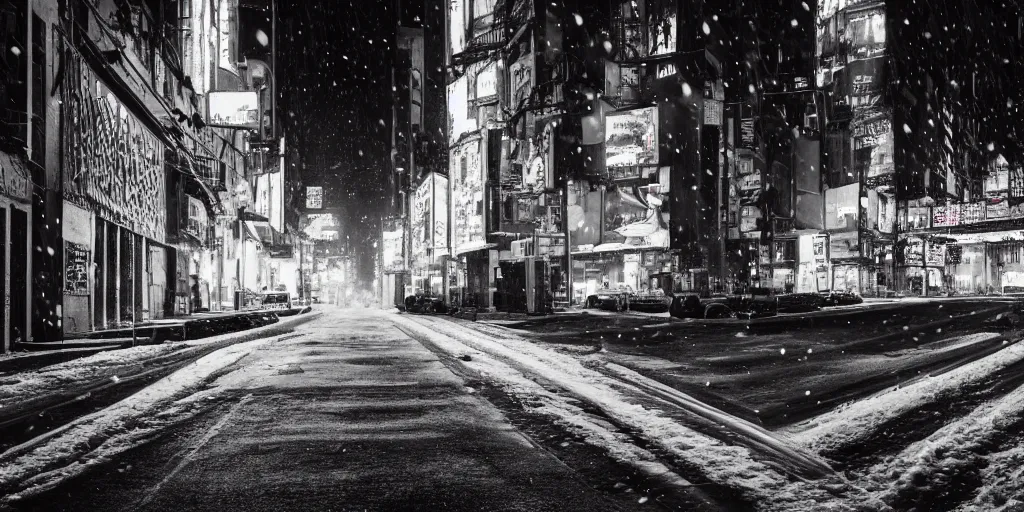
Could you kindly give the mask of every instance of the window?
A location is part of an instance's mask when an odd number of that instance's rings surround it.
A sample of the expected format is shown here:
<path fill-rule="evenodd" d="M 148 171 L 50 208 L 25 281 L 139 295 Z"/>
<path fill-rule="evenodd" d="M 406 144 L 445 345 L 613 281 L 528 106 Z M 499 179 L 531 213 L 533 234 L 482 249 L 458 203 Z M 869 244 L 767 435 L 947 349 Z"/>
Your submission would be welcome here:
<path fill-rule="evenodd" d="M 2 128 L 2 135 L 11 137 L 23 144 L 28 138 L 27 126 L 28 94 L 27 81 L 28 77 L 27 46 L 28 27 L 26 21 L 25 2 L 14 2 L 0 5 L 0 38 L 4 42 L 3 52 L 0 58 L 0 90 L 0 128 Z"/>
<path fill-rule="evenodd" d="M 41 166 L 45 166 L 46 146 L 46 98 L 48 94 L 46 86 L 46 55 L 47 25 L 39 16 L 32 14 L 32 43 L 33 47 L 32 64 L 32 120 L 31 124 L 32 134 L 32 160 Z"/>

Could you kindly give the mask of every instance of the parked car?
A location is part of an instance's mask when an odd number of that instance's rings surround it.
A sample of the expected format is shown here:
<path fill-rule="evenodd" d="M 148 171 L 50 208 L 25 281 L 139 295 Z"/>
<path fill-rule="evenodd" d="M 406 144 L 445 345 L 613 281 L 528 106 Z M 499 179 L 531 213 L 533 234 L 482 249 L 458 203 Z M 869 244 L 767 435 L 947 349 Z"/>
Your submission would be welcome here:
<path fill-rule="evenodd" d="M 829 292 L 823 292 L 821 296 L 823 305 L 828 306 L 854 305 L 863 303 L 863 298 L 855 292 L 847 291 L 833 291 Z"/>
<path fill-rule="evenodd" d="M 424 314 L 443 314 L 447 312 L 447 307 L 442 297 L 424 294 L 408 296 L 405 300 L 406 311 L 411 313 Z"/>
<path fill-rule="evenodd" d="M 288 310 L 292 309 L 292 298 L 290 292 L 276 291 L 268 292 L 260 293 L 260 309 L 265 310 Z"/>
<path fill-rule="evenodd" d="M 625 311 L 630 293 L 629 289 L 624 286 L 619 288 L 610 288 L 598 290 L 595 294 L 588 296 L 585 307 L 613 311 Z"/>
<path fill-rule="evenodd" d="M 697 293 L 682 293 L 673 295 L 669 309 L 670 315 L 677 318 L 692 318 L 703 319 L 728 318 L 734 315 L 734 306 L 740 301 L 735 298 L 722 295 L 703 298 Z"/>
<path fill-rule="evenodd" d="M 777 300 L 778 304 L 777 309 L 779 313 L 802 313 L 820 310 L 825 302 L 822 296 L 816 293 L 791 293 L 787 294 L 781 294 L 777 296 Z"/>
<path fill-rule="evenodd" d="M 667 296 L 660 290 L 656 290 L 651 292 L 644 292 L 628 295 L 628 306 L 630 310 L 651 313 L 660 313 L 668 311 L 672 302 L 672 298 Z"/>

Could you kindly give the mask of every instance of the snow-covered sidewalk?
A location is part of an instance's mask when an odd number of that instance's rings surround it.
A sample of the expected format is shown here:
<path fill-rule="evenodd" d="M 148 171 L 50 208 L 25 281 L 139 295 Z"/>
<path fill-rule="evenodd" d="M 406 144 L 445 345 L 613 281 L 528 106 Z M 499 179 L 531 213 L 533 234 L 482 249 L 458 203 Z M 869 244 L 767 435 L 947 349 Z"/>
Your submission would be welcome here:
<path fill-rule="evenodd" d="M 170 359 L 185 357 L 214 345 L 250 340 L 286 332 L 298 325 L 309 321 L 314 315 L 308 314 L 283 318 L 277 323 L 248 330 L 197 340 L 149 345 L 103 352 L 30 371 L 11 374 L 0 377 L 0 415 L 17 407 L 57 393 L 75 392 L 78 388 L 106 379 L 115 381 L 127 374 L 140 371 L 143 366 Z"/>
<path fill-rule="evenodd" d="M 9 493 L 0 503 L 16 501 L 24 495 L 44 491 L 65 479 L 79 474 L 89 466 L 133 447 L 168 424 L 187 418 L 198 409 L 194 403 L 166 406 L 167 402 L 197 387 L 215 373 L 237 362 L 258 348 L 290 335 L 283 335 L 235 344 L 210 353 L 178 371 L 114 405 L 79 419 L 0 454 L 0 494 Z"/>

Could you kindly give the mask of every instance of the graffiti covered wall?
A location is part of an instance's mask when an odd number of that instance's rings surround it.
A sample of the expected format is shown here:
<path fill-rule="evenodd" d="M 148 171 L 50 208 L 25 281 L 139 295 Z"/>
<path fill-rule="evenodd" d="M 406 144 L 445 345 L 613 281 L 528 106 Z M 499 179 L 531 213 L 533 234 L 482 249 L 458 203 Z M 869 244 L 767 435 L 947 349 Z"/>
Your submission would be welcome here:
<path fill-rule="evenodd" d="M 99 216 L 159 242 L 164 242 L 166 233 L 166 212 L 164 170 L 164 147 L 160 140 L 134 116 L 94 74 L 88 66 L 73 57 L 68 63 L 68 74 L 61 91 L 64 122 L 62 137 L 65 145 L 63 167 L 65 200 L 97 212 Z"/>

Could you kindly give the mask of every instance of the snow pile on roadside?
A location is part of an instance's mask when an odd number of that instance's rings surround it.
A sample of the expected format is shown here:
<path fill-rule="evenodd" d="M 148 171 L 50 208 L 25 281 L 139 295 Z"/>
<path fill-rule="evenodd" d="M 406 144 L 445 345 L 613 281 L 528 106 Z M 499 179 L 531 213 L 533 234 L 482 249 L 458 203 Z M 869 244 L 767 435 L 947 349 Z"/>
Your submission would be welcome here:
<path fill-rule="evenodd" d="M 988 456 L 988 465 L 980 472 L 980 479 L 983 483 L 973 501 L 962 505 L 958 510 L 965 512 L 1005 512 L 1024 510 L 1024 444 L 1018 444 L 1010 449 Z"/>
<path fill-rule="evenodd" d="M 953 394 L 960 388 L 982 381 L 990 375 L 1024 359 L 1024 344 L 1017 343 L 988 356 L 937 376 L 924 378 L 908 385 L 882 392 L 873 396 L 850 403 L 788 429 L 794 440 L 819 453 L 831 451 L 843 446 L 850 446 L 871 435 L 879 426 L 916 408 L 922 404 L 936 401 Z"/>
<path fill-rule="evenodd" d="M 178 352 L 182 355 L 209 345 L 260 336 L 265 333 L 278 331 L 300 321 L 311 317 L 303 315 L 285 318 L 276 323 L 252 329 L 230 333 L 202 339 L 143 346 L 107 351 L 30 371 L 6 375 L 0 388 L 0 410 L 63 390 L 73 389 L 80 385 L 106 378 L 114 378 L 140 364 Z"/>
<path fill-rule="evenodd" d="M 835 492 L 847 494 L 847 500 L 837 499 L 833 493 L 813 484 L 793 482 L 773 468 L 754 459 L 749 449 L 741 446 L 732 446 L 683 426 L 653 410 L 629 402 L 623 392 L 632 391 L 626 385 L 584 367 L 574 358 L 510 337 L 497 342 L 478 331 L 471 331 L 446 320 L 425 318 L 415 320 L 405 316 L 395 316 L 394 321 L 418 333 L 444 349 L 446 341 L 452 339 L 508 363 L 517 369 L 554 383 L 580 398 L 598 407 L 613 420 L 634 430 L 647 440 L 688 466 L 697 469 L 711 482 L 734 489 L 745 498 L 765 510 L 855 510 L 857 506 L 847 503 L 871 503 L 868 495 L 856 496 L 858 490 L 835 476 L 827 484 Z M 865 509 L 878 510 L 879 503 Z"/>
<path fill-rule="evenodd" d="M 211 353 L 131 396 L 107 408 L 79 419 L 0 454 L 0 489 L 9 490 L 20 489 L 22 494 L 39 492 L 52 487 L 62 480 L 80 473 L 90 464 L 129 449 L 154 431 L 173 420 L 177 414 L 187 413 L 184 409 L 173 409 L 161 412 L 160 404 L 201 384 L 214 373 L 237 362 L 262 345 L 272 342 L 276 338 L 268 338 L 233 345 Z M 16 494 L 6 497 L 4 501 L 18 500 L 21 496 Z M 83 463 L 79 464 L 74 462 L 87 455 Z"/>
<path fill-rule="evenodd" d="M 8 407 L 14 403 L 24 401 L 35 396 L 69 387 L 75 383 L 113 375 L 117 370 L 177 351 L 187 347 L 186 343 L 178 342 L 159 345 L 151 345 L 101 352 L 89 356 L 27 372 L 15 373 L 4 378 L 5 385 L 0 388 L 0 408 Z"/>
<path fill-rule="evenodd" d="M 1007 429 L 1024 418 L 1024 385 L 997 400 L 986 402 L 967 415 L 946 425 L 927 438 L 910 445 L 900 453 L 868 469 L 863 480 L 867 489 L 880 499 L 888 503 L 898 500 L 906 502 L 918 502 L 920 497 L 945 492 L 955 476 L 981 468 L 985 464 L 984 455 L 994 439 L 1006 433 Z"/>

